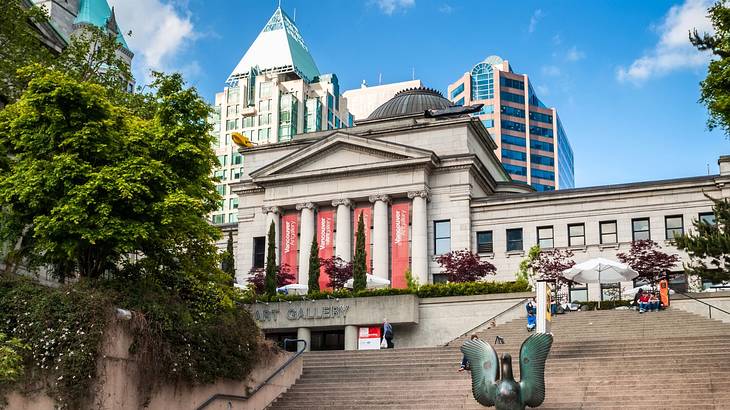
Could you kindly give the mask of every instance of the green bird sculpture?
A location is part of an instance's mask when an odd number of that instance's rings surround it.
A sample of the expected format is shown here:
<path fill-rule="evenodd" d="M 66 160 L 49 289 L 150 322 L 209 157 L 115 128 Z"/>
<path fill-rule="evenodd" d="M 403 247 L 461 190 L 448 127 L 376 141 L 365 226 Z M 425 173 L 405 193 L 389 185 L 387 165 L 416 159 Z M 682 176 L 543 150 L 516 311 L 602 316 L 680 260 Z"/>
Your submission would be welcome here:
<path fill-rule="evenodd" d="M 479 339 L 466 341 L 460 349 L 470 364 L 472 376 L 472 390 L 475 400 L 484 406 L 495 406 L 497 410 L 523 410 L 527 407 L 539 407 L 545 399 L 545 380 L 544 376 L 545 362 L 552 346 L 553 338 L 551 334 L 533 334 L 524 341 L 520 349 L 519 365 L 521 379 L 519 383 L 513 377 L 511 354 L 504 353 L 501 363 L 501 380 L 499 361 L 496 350 L 489 344 Z"/>

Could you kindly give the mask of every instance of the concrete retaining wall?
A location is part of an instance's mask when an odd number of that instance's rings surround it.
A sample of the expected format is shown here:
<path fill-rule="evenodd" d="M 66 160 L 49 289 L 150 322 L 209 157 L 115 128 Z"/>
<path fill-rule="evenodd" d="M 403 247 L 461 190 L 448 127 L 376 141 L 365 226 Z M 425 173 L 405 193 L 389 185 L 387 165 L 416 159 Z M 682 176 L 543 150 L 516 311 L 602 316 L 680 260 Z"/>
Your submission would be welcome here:
<path fill-rule="evenodd" d="M 711 309 L 707 305 L 682 295 L 673 295 L 671 298 L 671 307 L 710 318 L 710 310 L 712 319 L 720 320 L 726 323 L 730 323 L 730 315 L 722 312 L 716 309 Z M 716 292 L 712 293 L 691 293 L 690 295 L 718 308 L 730 312 L 730 292 Z"/>

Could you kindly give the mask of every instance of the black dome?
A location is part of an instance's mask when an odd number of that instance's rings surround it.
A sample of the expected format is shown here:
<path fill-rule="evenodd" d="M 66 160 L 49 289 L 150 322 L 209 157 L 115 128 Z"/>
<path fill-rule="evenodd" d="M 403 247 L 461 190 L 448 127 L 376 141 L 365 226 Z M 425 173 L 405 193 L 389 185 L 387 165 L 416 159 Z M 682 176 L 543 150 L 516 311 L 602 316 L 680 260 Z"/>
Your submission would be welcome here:
<path fill-rule="evenodd" d="M 454 106 L 450 101 L 443 97 L 441 93 L 436 90 L 423 87 L 417 87 L 400 91 L 391 99 L 383 104 L 373 111 L 367 119 L 369 120 L 391 118 L 411 114 L 423 113 L 427 110 L 434 109 L 443 109 Z"/>

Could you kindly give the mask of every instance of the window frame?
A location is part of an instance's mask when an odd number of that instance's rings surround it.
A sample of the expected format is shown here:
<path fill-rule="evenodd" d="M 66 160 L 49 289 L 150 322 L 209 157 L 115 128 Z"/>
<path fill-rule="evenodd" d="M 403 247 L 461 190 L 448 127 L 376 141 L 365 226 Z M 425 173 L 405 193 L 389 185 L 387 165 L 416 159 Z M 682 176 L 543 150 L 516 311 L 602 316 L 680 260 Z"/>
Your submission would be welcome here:
<path fill-rule="evenodd" d="M 617 220 L 608 220 L 604 221 L 599 221 L 599 242 L 601 245 L 614 244 L 618 244 L 618 237 Z M 614 233 L 606 233 L 606 235 L 615 235 L 615 242 L 604 242 L 603 224 L 607 224 L 612 223 L 614 227 Z"/>
<path fill-rule="evenodd" d="M 671 230 L 675 230 L 679 229 L 680 231 L 679 237 L 680 235 L 681 237 L 684 233 L 684 228 L 683 215 L 681 214 L 676 214 L 674 215 L 666 215 L 664 219 L 665 219 L 665 239 L 668 240 L 674 240 L 674 235 L 671 236 L 673 237 L 669 237 L 669 231 Z M 668 220 L 671 218 L 679 218 L 680 222 L 680 224 L 679 228 L 669 228 L 668 225 Z"/>
<path fill-rule="evenodd" d="M 553 249 L 555 246 L 555 233 L 554 226 L 552 225 L 548 225 L 544 226 L 540 226 L 536 227 L 537 245 L 542 249 Z M 540 233 L 541 228 L 542 229 L 549 229 L 551 233 L 551 237 L 547 238 L 541 238 Z M 551 246 L 547 247 L 543 247 L 541 244 L 542 239 L 543 240 L 550 240 L 552 244 Z"/>
<path fill-rule="evenodd" d="M 506 252 L 524 252 L 524 233 L 523 228 L 510 228 L 505 230 L 506 236 Z M 518 250 L 518 248 L 510 249 L 510 243 L 519 241 L 509 239 L 509 231 L 520 231 L 520 237 L 519 242 L 520 246 Z"/>
<path fill-rule="evenodd" d="M 476 236 L 477 254 L 494 254 L 494 236 L 492 230 L 486 230 L 484 231 L 480 231 L 476 232 Z M 486 246 L 488 245 L 488 250 L 483 250 L 479 248 L 481 244 L 479 240 L 480 234 L 484 235 L 489 234 L 489 241 L 483 244 Z"/>
<path fill-rule="evenodd" d="M 451 251 L 451 219 L 446 219 L 442 220 L 433 220 L 434 235 L 434 239 L 433 243 L 434 249 L 434 255 L 442 255 Z M 447 237 L 439 237 L 437 231 L 438 233 L 437 226 L 444 223 L 448 223 L 448 232 L 449 232 Z M 447 251 L 439 253 L 439 249 L 438 244 L 439 240 L 443 240 L 448 239 L 449 246 Z"/>
<path fill-rule="evenodd" d="M 263 269 L 265 266 L 266 241 L 265 235 L 260 237 L 252 237 L 253 242 L 252 249 L 253 247 L 252 258 L 253 258 L 252 265 L 253 268 L 258 268 Z M 261 241 L 262 243 L 260 248 L 260 252 L 257 252 L 257 240 Z M 257 264 L 257 257 L 259 254 L 261 258 L 261 263 L 259 267 Z"/>
<path fill-rule="evenodd" d="M 568 247 L 586 247 L 586 236 L 585 223 L 574 223 L 567 225 L 568 241 Z M 582 227 L 582 235 L 578 236 L 571 236 L 571 227 Z M 573 244 L 573 238 L 578 238 L 582 236 L 582 244 Z"/>
<path fill-rule="evenodd" d="M 715 225 L 716 223 L 716 217 L 714 212 L 701 212 L 699 213 L 698 214 L 698 221 L 701 222 L 710 224 L 710 223 L 703 220 L 703 217 L 710 216 L 714 217 L 713 218 L 713 223 L 710 225 Z"/>
<path fill-rule="evenodd" d="M 639 218 L 632 218 L 631 220 L 632 234 L 632 241 L 637 241 L 636 237 L 636 233 L 639 232 L 647 232 L 648 237 L 645 239 L 638 239 L 641 240 L 651 240 L 651 225 L 650 218 L 648 217 L 643 217 Z M 640 221 L 645 221 L 643 220 L 647 221 L 647 230 L 645 231 L 636 231 L 634 226 L 635 222 Z"/>

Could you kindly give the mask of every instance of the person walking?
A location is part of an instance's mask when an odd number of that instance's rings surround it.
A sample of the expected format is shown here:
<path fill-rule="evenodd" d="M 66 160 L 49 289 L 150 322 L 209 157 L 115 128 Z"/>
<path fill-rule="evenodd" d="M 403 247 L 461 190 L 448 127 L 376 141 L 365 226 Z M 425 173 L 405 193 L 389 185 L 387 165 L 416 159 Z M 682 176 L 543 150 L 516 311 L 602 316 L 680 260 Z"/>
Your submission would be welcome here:
<path fill-rule="evenodd" d="M 390 349 L 394 348 L 394 344 L 393 340 L 394 336 L 393 329 L 392 325 L 384 318 L 383 324 L 381 328 L 381 346 L 382 344 L 383 338 L 386 342 L 387 348 Z"/>

